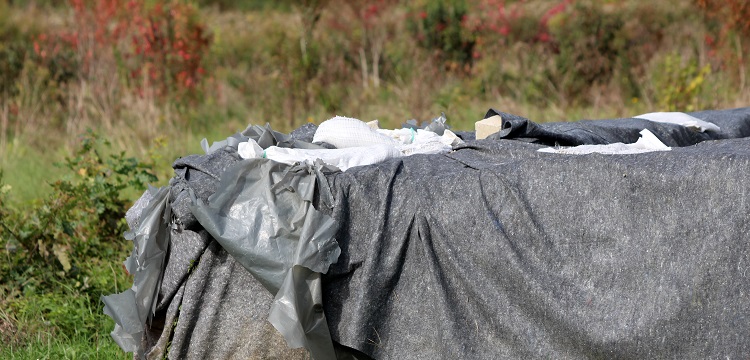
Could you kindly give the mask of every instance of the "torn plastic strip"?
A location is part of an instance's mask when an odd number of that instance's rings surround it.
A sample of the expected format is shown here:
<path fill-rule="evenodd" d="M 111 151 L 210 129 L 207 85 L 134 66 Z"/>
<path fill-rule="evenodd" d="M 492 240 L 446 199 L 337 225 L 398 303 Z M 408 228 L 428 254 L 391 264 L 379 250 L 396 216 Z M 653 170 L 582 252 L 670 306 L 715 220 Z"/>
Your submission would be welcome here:
<path fill-rule="evenodd" d="M 156 304 L 170 239 L 170 234 L 168 226 L 170 214 L 168 203 L 170 190 L 167 186 L 159 189 L 148 189 L 153 197 L 143 211 L 136 229 L 132 229 L 132 236 L 134 243 L 134 248 L 131 255 L 124 263 L 128 272 L 134 275 L 134 282 L 131 288 L 121 293 L 100 297 L 104 304 L 104 313 L 110 316 L 115 322 L 115 327 L 111 334 L 116 343 L 126 352 L 134 352 L 136 358 L 142 357 L 144 349 L 140 348 L 141 340 L 146 324 L 152 318 Z"/>
<path fill-rule="evenodd" d="M 268 320 L 279 332 L 283 334 L 290 348 L 304 347 L 309 350 L 315 359 L 335 359 L 336 357 L 326 318 L 323 310 L 322 299 L 322 287 L 321 274 L 299 265 L 295 265 L 287 273 L 287 277 L 278 292 L 271 306 Z"/>
<path fill-rule="evenodd" d="M 322 302 L 320 273 L 326 273 L 330 265 L 336 262 L 341 251 L 334 237 L 338 227 L 332 218 L 316 210 L 312 204 L 316 188 L 323 194 L 331 190 L 318 188 L 319 174 L 323 168 L 320 164 L 313 166 L 301 164 L 291 166 L 264 159 L 251 159 L 240 162 L 223 173 L 217 192 L 208 198 L 208 205 L 196 198 L 191 210 L 202 226 L 275 297 L 268 320 L 284 337 L 291 348 L 305 346 L 315 360 L 335 358 L 335 352 L 322 308 Z M 323 199 L 331 199 L 328 193 Z"/>
<path fill-rule="evenodd" d="M 220 149 L 222 149 L 228 146 L 236 149 L 239 143 L 247 141 L 247 136 L 238 133 L 226 138 L 225 140 L 214 142 L 209 147 L 207 138 L 201 140 L 200 144 L 206 155 L 210 154 Z"/>
<path fill-rule="evenodd" d="M 250 125 L 244 130 L 239 135 L 253 139 L 263 149 L 273 146 L 288 148 L 311 149 L 322 149 L 325 147 L 303 141 L 297 140 L 288 135 L 272 130 L 269 123 L 264 126 Z"/>

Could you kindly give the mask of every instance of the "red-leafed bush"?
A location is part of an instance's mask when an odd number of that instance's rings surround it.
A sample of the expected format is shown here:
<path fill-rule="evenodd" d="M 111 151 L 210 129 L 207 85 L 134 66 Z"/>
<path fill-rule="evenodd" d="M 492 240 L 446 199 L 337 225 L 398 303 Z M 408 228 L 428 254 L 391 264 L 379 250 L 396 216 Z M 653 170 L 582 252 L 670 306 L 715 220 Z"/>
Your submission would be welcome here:
<path fill-rule="evenodd" d="M 723 33 L 734 31 L 746 37 L 750 37 L 750 2 L 743 0 L 696 0 L 699 7 L 705 11 L 708 16 L 721 22 L 720 28 Z"/>
<path fill-rule="evenodd" d="M 446 68 L 450 69 L 459 68 L 464 69 L 470 67 L 473 59 L 474 49 L 476 42 L 476 34 L 466 26 L 468 20 L 469 8 L 467 1 L 463 0 L 440 1 L 428 2 L 422 7 L 417 9 L 416 14 L 410 19 L 409 27 L 421 46 L 434 52 L 437 58 L 442 62 L 446 64 Z"/>
<path fill-rule="evenodd" d="M 526 0 L 522 0 L 513 2 L 505 0 L 481 0 L 476 4 L 476 8 L 468 18 L 465 24 L 470 30 L 481 35 L 493 34 L 500 37 L 505 45 L 517 42 L 531 43 L 536 42 L 548 42 L 552 41 L 548 25 L 551 18 L 562 12 L 571 4 L 574 0 L 564 0 L 557 2 L 551 7 L 540 14 L 532 14 L 527 11 L 528 5 Z"/>
<path fill-rule="evenodd" d="M 211 37 L 206 27 L 198 18 L 197 9 L 189 4 L 177 1 L 169 1 L 152 5 L 143 0 L 70 0 L 69 5 L 73 12 L 73 25 L 70 30 L 39 35 L 34 43 L 34 52 L 39 61 L 50 68 L 52 74 L 57 76 L 56 80 L 64 82 L 78 76 L 85 78 L 93 77 L 99 67 L 106 63 L 116 63 L 117 68 L 127 79 L 133 90 L 140 94 L 148 90 L 163 98 L 169 96 L 177 100 L 196 96 L 206 72 L 204 66 L 206 54 L 210 45 Z M 54 66 L 62 68 L 56 72 Z"/>
<path fill-rule="evenodd" d="M 706 35 L 705 43 L 709 50 L 709 55 L 716 62 L 713 64 L 725 69 L 733 69 L 739 72 L 738 78 L 743 88 L 745 84 L 745 67 L 750 57 L 746 56 L 750 48 L 750 3 L 746 0 L 695 0 L 698 6 L 707 18 L 710 35 Z"/>

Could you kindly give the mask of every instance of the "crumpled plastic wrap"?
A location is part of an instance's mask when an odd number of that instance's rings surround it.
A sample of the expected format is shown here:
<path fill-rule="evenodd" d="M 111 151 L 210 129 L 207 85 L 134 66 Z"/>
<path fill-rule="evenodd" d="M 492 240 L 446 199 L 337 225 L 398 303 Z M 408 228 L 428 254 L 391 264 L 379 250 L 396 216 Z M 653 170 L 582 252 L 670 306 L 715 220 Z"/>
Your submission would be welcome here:
<path fill-rule="evenodd" d="M 237 147 L 240 142 L 252 139 L 266 146 L 294 147 L 313 149 L 323 148 L 274 131 L 267 125 L 250 127 L 244 132 L 208 146 L 207 140 L 202 142 L 206 155 L 193 155 L 177 160 L 174 165 L 176 175 L 167 187 L 147 191 L 128 212 L 127 219 L 131 229 L 125 237 L 134 241 L 134 252 L 125 262 L 127 270 L 134 275 L 134 287 L 121 293 L 102 297 L 106 312 L 116 323 L 112 336 L 124 351 L 133 352 L 136 359 L 144 358 L 154 335 L 144 336 L 157 307 L 172 234 L 190 233 L 203 227 L 275 297 L 268 319 L 285 338 L 290 347 L 306 347 L 316 359 L 328 359 L 336 355 L 322 308 L 322 290 L 320 277 L 339 256 L 340 250 L 333 237 L 337 228 L 331 218 L 311 206 L 314 198 L 330 205 L 332 199 L 323 174 L 338 171 L 321 163 L 291 166 L 264 159 L 257 159 L 238 163 Z M 170 299 L 180 287 L 180 271 L 170 270 L 176 277 L 170 280 L 168 294 L 162 299 Z M 235 212 L 224 212 L 223 208 L 233 208 Z"/>
<path fill-rule="evenodd" d="M 254 140 L 264 149 L 273 146 L 292 148 L 311 149 L 315 149 L 326 148 L 323 146 L 311 143 L 301 140 L 307 137 L 307 132 L 311 127 L 308 126 L 304 132 L 296 133 L 294 136 L 285 134 L 272 130 L 269 124 L 264 125 L 266 126 L 252 125 L 249 126 L 240 134 Z"/>
<path fill-rule="evenodd" d="M 433 132 L 441 136 L 443 135 L 445 130 L 451 128 L 446 124 L 447 120 L 447 117 L 445 113 L 441 112 L 440 116 L 432 119 L 433 120 L 423 122 L 422 126 L 420 127 L 417 120 L 415 119 L 408 120 L 404 125 L 403 123 L 403 128 L 409 128 L 415 130 L 421 129 Z"/>
<path fill-rule="evenodd" d="M 169 188 L 165 187 L 158 189 L 149 189 L 149 193 L 142 195 L 152 197 L 147 206 L 143 209 L 137 227 L 125 238 L 131 238 L 134 243 L 134 249 L 132 254 L 124 263 L 128 272 L 134 275 L 134 282 L 131 288 L 121 293 L 101 297 L 105 305 L 104 312 L 115 320 L 116 325 L 111 334 L 116 343 L 124 350 L 128 352 L 134 352 L 136 357 L 143 356 L 143 350 L 139 345 L 147 323 L 153 315 L 161 282 L 161 277 L 167 252 L 169 240 L 169 225 L 170 211 L 167 205 L 169 196 Z"/>
<path fill-rule="evenodd" d="M 316 190 L 320 191 L 317 173 L 323 168 L 303 165 L 291 166 L 264 159 L 251 159 L 240 163 L 225 172 L 216 193 L 210 197 L 207 205 L 198 199 L 191 210 L 203 227 L 275 297 L 268 320 L 286 339 L 290 347 L 307 347 L 314 359 L 327 359 L 336 358 L 322 305 L 322 295 L 320 273 L 325 273 L 330 265 L 336 262 L 341 251 L 334 238 L 337 227 L 332 218 L 316 210 L 312 205 Z"/>

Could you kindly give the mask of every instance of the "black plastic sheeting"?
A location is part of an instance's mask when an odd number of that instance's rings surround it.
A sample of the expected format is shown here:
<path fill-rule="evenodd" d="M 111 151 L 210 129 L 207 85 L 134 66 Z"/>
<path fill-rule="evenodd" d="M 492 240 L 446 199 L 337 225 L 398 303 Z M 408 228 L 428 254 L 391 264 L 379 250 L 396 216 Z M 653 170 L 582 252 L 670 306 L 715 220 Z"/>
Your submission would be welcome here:
<path fill-rule="evenodd" d="M 232 357 L 303 358 L 306 354 L 285 349 L 284 340 L 266 323 L 281 276 L 294 278 L 295 271 L 262 273 L 274 269 L 297 269 L 290 294 L 315 295 L 302 302 L 302 313 L 327 325 L 337 358 L 415 359 L 456 358 L 734 358 L 750 353 L 750 308 L 749 190 L 750 136 L 750 108 L 690 113 L 720 126 L 722 131 L 701 133 L 675 125 L 628 119 L 539 124 L 504 113 L 504 131 L 488 140 L 471 141 L 446 155 L 415 155 L 340 172 L 319 167 L 279 165 L 263 159 L 238 161 L 234 139 L 207 148 L 208 154 L 175 162 L 176 176 L 169 190 L 152 190 L 135 222 L 136 255 L 161 243 L 154 236 L 169 228 L 169 251 L 156 247 L 154 261 L 165 270 L 153 272 L 143 287 L 126 292 L 131 298 L 146 299 L 134 307 L 123 296 L 106 298 L 107 312 L 119 322 L 113 334 L 125 350 L 136 351 L 136 358 L 227 358 Z M 279 251 L 265 260 L 246 252 L 228 223 L 233 205 L 250 203 L 261 182 L 267 194 L 258 198 L 257 213 L 263 215 L 262 202 L 293 216 L 256 219 L 304 225 L 307 214 L 331 226 L 295 226 L 288 233 L 316 244 L 337 244 L 341 254 L 327 270 L 331 246 L 317 255 L 307 251 Z M 674 150 L 632 155 L 566 155 L 537 152 L 542 146 L 634 142 L 645 127 Z M 262 127 L 252 127 L 234 138 L 253 137 L 264 147 L 281 143 L 291 147 L 303 144 L 312 127 L 287 136 Z M 311 347 L 316 358 L 329 358 L 331 353 L 316 351 L 320 337 L 300 335 L 296 344 Z M 299 236 L 314 229 L 325 236 Z M 300 259 L 319 259 L 302 267 Z M 158 298 L 142 290 L 157 289 Z M 306 322 L 287 323 L 287 330 Z M 291 309 L 280 314 L 301 314 Z"/>
<path fill-rule="evenodd" d="M 701 132 L 679 125 L 654 122 L 642 119 L 629 118 L 606 120 L 585 120 L 573 122 L 561 122 L 537 124 L 526 118 L 491 109 L 486 113 L 485 119 L 499 114 L 502 119 L 501 131 L 489 136 L 489 140 L 509 139 L 518 140 L 553 146 L 567 146 L 621 143 L 634 143 L 640 138 L 640 131 L 647 129 L 660 139 L 665 145 L 672 147 L 679 147 L 693 145 L 703 141 L 710 140 L 746 137 L 750 135 L 750 114 L 747 108 L 727 110 L 712 110 L 690 113 L 686 114 L 716 124 L 722 129 L 718 132 L 710 131 Z"/>

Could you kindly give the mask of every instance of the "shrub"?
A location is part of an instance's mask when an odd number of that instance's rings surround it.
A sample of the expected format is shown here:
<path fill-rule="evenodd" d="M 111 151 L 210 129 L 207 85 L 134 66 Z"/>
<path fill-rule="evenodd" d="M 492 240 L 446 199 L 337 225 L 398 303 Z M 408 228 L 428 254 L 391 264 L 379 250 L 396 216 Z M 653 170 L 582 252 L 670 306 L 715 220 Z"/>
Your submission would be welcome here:
<path fill-rule="evenodd" d="M 23 64 L 26 58 L 27 48 L 26 44 L 21 40 L 16 27 L 9 20 L 10 15 L 8 6 L 4 1 L 0 3 L 0 99 L 17 94 L 17 89 L 15 85 L 16 81 L 20 75 L 23 68 Z"/>
<path fill-rule="evenodd" d="M 584 1 L 578 1 L 547 21 L 550 37 L 547 47 L 555 54 L 554 61 L 555 67 L 549 71 L 550 79 L 567 98 L 576 102 L 585 101 L 589 89 L 607 85 L 611 82 L 618 84 L 628 98 L 639 96 L 638 80 L 642 77 L 645 66 L 660 46 L 663 36 L 662 32 L 668 21 L 665 17 L 665 13 L 657 13 L 652 6 L 615 4 L 605 5 Z"/>
<path fill-rule="evenodd" d="M 734 81 L 738 82 L 741 92 L 747 85 L 747 66 L 750 59 L 746 54 L 750 48 L 750 2 L 743 0 L 696 0 L 697 5 L 707 19 L 709 33 L 705 37 L 705 43 L 709 49 L 709 55 L 717 66 L 729 71 L 739 76 L 733 76 Z"/>
<path fill-rule="evenodd" d="M 693 111 L 700 110 L 707 101 L 702 100 L 707 77 L 711 74 L 711 65 L 699 66 L 697 59 L 691 59 L 686 61 L 678 54 L 672 54 L 665 57 L 662 61 L 657 64 L 654 74 L 653 79 L 655 90 L 655 97 L 661 110 L 668 111 Z"/>
<path fill-rule="evenodd" d="M 153 4 L 144 0 L 70 0 L 69 5 L 73 12 L 73 25 L 67 28 L 37 35 L 34 44 L 34 51 L 39 62 L 48 67 L 55 80 L 64 81 L 80 76 L 89 81 L 97 82 L 97 70 L 108 62 L 115 63 L 130 82 L 136 92 L 142 95 L 144 91 L 153 88 L 159 97 L 180 101 L 193 99 L 200 95 L 200 85 L 206 74 L 204 57 L 211 42 L 211 36 L 206 27 L 199 19 L 197 9 L 188 3 L 172 0 Z"/>
<path fill-rule="evenodd" d="M 546 8 L 535 6 L 524 0 L 517 1 L 497 0 L 481 0 L 473 7 L 465 26 L 476 35 L 477 41 L 474 54 L 475 64 L 472 72 L 474 85 L 482 93 L 507 96 L 522 101 L 529 101 L 539 104 L 550 103 L 557 99 L 550 95 L 550 80 L 545 76 L 554 54 L 548 47 L 553 40 L 549 34 L 548 21 L 566 9 L 571 1 L 567 0 L 552 2 L 550 7 Z"/>
<path fill-rule="evenodd" d="M 566 12 L 554 23 L 550 30 L 554 39 L 553 46 L 558 53 L 555 59 L 556 71 L 555 78 L 563 81 L 558 82 L 563 93 L 569 98 L 580 98 L 591 85 L 606 83 L 610 80 L 613 73 L 616 60 L 623 51 L 623 44 L 618 37 L 618 33 L 623 27 L 624 21 L 618 13 L 605 13 L 599 6 L 577 3 L 570 11 Z"/>
<path fill-rule="evenodd" d="M 13 307 L 21 314 L 32 305 L 22 300 L 32 298 L 47 301 L 45 306 L 34 308 L 50 321 L 53 328 L 70 334 L 79 332 L 81 311 L 101 308 L 98 296 L 113 292 L 118 278 L 123 282 L 124 272 L 108 265 L 122 260 L 127 252 L 126 245 L 120 238 L 125 228 L 124 215 L 127 202 L 121 194 L 130 189 L 144 189 L 147 183 L 156 181 L 153 171 L 153 164 L 140 162 L 121 153 L 108 154 L 109 143 L 90 131 L 81 140 L 80 149 L 62 164 L 70 172 L 67 177 L 50 183 L 54 191 L 49 197 L 25 207 L 12 206 L 7 198 L 12 189 L 0 181 L 0 239 L 4 261 L 0 263 L 0 298 L 4 299 L 0 305 Z M 94 333 L 101 324 L 91 321 L 89 330 Z M 74 307 L 65 310 L 68 303 Z"/>

